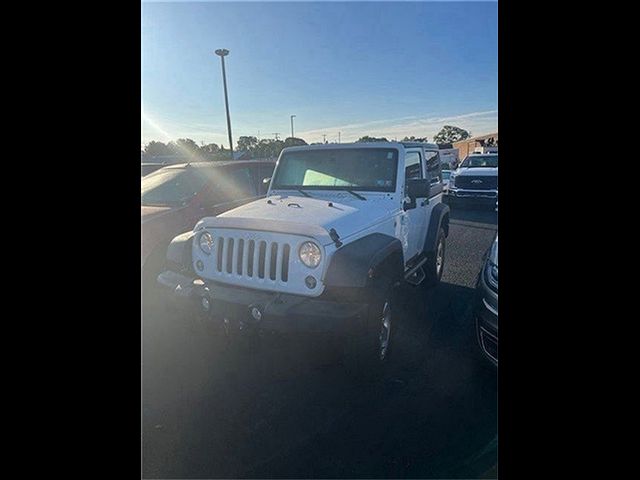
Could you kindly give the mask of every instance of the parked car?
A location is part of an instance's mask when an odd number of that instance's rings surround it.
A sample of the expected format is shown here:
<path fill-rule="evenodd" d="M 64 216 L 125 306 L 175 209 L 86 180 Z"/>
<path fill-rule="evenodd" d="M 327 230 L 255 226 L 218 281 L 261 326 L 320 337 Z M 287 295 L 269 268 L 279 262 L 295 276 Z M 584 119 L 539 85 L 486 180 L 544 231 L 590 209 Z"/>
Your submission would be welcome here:
<path fill-rule="evenodd" d="M 474 313 L 478 343 L 482 352 L 489 361 L 497 366 L 498 362 L 498 234 L 495 239 L 487 255 L 482 269 L 478 276 L 476 287 L 476 297 Z"/>
<path fill-rule="evenodd" d="M 143 177 L 158 170 L 167 165 L 164 163 L 142 163 L 141 166 L 141 176 Z"/>
<path fill-rule="evenodd" d="M 264 197 L 268 185 L 263 180 L 271 177 L 275 165 L 275 161 L 221 161 L 183 164 L 167 166 L 142 178 L 141 186 L 142 268 L 146 278 L 142 280 L 155 285 L 155 278 L 162 271 L 167 248 L 171 240 L 180 233 L 192 228 L 202 217 L 211 217 L 250 201 Z"/>
<path fill-rule="evenodd" d="M 498 154 L 476 154 L 475 153 L 466 157 L 457 169 L 451 174 L 448 192 L 449 203 L 461 201 L 469 202 L 473 204 L 490 204 L 494 207 L 497 203 L 498 195 Z"/>
<path fill-rule="evenodd" d="M 442 164 L 446 164 L 452 166 L 458 165 L 459 161 L 459 151 L 457 148 L 453 148 L 451 144 L 444 145 L 440 145 L 440 156 Z"/>
<path fill-rule="evenodd" d="M 443 189 L 443 193 L 444 195 L 448 195 L 449 185 L 450 183 L 450 179 L 452 171 L 448 169 L 443 168 L 442 173 Z"/>
<path fill-rule="evenodd" d="M 254 201 L 214 217 L 202 218 L 192 231 L 178 236 L 171 243 L 167 252 L 168 270 L 159 275 L 158 281 L 172 292 L 191 297 L 201 306 L 202 313 L 229 329 L 290 333 L 331 334 L 345 340 L 347 363 L 362 373 L 372 373 L 387 362 L 397 319 L 396 289 L 405 285 L 433 285 L 441 280 L 445 257 L 445 242 L 449 229 L 449 207 L 442 202 L 441 170 L 438 147 L 432 143 L 364 143 L 293 147 L 282 150 L 265 199 Z"/>

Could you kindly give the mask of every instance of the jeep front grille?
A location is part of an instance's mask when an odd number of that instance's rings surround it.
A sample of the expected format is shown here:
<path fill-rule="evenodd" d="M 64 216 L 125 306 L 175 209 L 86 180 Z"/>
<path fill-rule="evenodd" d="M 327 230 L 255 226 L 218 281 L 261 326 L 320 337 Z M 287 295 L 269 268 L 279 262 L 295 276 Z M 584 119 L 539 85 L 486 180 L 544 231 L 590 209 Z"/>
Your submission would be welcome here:
<path fill-rule="evenodd" d="M 272 241 L 249 239 L 227 236 L 216 236 L 214 240 L 212 256 L 216 263 L 215 268 L 218 273 L 234 274 L 241 277 L 257 278 L 274 282 L 288 282 L 289 273 L 290 244 Z"/>

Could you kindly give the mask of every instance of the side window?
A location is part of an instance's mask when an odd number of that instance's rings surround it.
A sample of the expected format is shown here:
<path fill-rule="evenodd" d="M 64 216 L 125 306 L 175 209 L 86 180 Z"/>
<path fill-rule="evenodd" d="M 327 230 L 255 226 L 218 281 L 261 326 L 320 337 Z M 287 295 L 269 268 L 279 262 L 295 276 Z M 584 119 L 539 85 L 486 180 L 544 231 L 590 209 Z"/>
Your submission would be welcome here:
<path fill-rule="evenodd" d="M 442 179 L 440 158 L 438 152 L 434 151 L 427 151 L 425 153 L 427 169 L 429 176 L 432 185 L 435 184 L 441 183 Z"/>
<path fill-rule="evenodd" d="M 251 174 L 248 167 L 232 169 L 224 175 L 224 180 L 218 184 L 222 193 L 227 197 L 226 201 L 240 200 L 246 198 L 253 197 L 257 195 L 255 186 L 252 180 Z"/>
<path fill-rule="evenodd" d="M 407 152 L 405 156 L 405 179 L 418 179 L 423 178 L 422 172 L 421 157 L 419 152 Z"/>

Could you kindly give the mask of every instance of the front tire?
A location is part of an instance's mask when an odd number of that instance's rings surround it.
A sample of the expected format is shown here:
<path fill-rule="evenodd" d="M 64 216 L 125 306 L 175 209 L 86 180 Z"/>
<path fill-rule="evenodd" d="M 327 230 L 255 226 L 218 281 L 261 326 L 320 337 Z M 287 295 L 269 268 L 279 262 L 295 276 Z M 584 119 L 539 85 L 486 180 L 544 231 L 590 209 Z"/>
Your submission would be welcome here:
<path fill-rule="evenodd" d="M 372 380 L 382 377 L 389 363 L 393 348 L 395 335 L 397 328 L 397 318 L 395 318 L 395 290 L 389 281 L 389 285 L 377 293 L 373 302 L 369 309 L 366 328 L 366 332 L 362 335 L 347 342 L 346 365 L 350 373 L 359 379 Z"/>

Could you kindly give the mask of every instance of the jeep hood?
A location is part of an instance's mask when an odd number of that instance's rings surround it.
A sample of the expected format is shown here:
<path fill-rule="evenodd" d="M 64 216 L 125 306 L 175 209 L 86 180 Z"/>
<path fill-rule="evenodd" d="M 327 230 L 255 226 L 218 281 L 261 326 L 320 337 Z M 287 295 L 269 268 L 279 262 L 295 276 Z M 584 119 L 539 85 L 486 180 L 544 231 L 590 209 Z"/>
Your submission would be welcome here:
<path fill-rule="evenodd" d="M 382 195 L 368 196 L 366 201 L 344 197 L 340 191 L 340 198 L 312 198 L 282 195 L 273 196 L 255 201 L 226 212 L 216 217 L 206 217 L 195 228 L 234 228 L 295 234 L 314 237 L 324 245 L 334 242 L 329 235 L 330 229 L 335 229 L 341 240 L 374 224 L 388 216 L 393 205 L 389 198 Z"/>

